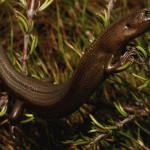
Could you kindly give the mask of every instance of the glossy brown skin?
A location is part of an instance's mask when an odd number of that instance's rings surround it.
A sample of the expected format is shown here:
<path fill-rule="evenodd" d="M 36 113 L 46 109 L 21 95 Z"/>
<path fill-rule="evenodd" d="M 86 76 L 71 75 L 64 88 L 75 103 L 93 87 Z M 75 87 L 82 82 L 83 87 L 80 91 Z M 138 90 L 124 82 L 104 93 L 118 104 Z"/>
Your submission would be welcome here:
<path fill-rule="evenodd" d="M 107 70 L 108 63 L 113 56 L 117 56 L 118 60 L 125 51 L 125 47 L 128 42 L 143 33 L 150 29 L 150 9 L 144 9 L 132 13 L 126 16 L 121 19 L 104 31 L 104 33 L 95 40 L 86 51 L 81 60 L 76 70 L 71 79 L 62 84 L 58 85 L 53 85 L 34 79 L 30 77 L 27 77 L 20 73 L 16 71 L 9 61 L 5 53 L 1 47 L 0 50 L 0 75 L 2 79 L 12 93 L 25 102 L 26 106 L 28 107 L 40 115 L 42 115 L 53 118 L 63 116 L 74 111 L 86 101 L 91 96 L 94 91 L 103 80 L 105 73 Z"/>

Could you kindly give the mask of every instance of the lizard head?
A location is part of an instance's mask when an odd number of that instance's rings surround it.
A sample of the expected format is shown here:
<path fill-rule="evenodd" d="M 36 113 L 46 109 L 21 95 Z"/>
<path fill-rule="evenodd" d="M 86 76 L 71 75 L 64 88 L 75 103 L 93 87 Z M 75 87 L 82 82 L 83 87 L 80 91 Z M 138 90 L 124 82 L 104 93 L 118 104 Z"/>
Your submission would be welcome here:
<path fill-rule="evenodd" d="M 110 26 L 104 33 L 102 39 L 106 39 L 104 41 L 110 44 L 105 45 L 106 49 L 108 49 L 115 53 L 117 53 L 119 49 L 124 49 L 124 48 L 130 40 L 131 40 L 137 37 L 143 33 L 149 30 L 150 30 L 150 8 L 146 8 L 137 11 L 133 11 L 133 12 L 127 15 L 126 15 L 119 20 L 115 23 Z"/>
<path fill-rule="evenodd" d="M 122 24 L 122 33 L 127 40 L 129 40 L 140 35 L 141 34 L 149 30 L 150 30 L 150 8 L 146 8 L 138 11 L 136 11 L 128 15 L 127 17 L 120 20 Z"/>

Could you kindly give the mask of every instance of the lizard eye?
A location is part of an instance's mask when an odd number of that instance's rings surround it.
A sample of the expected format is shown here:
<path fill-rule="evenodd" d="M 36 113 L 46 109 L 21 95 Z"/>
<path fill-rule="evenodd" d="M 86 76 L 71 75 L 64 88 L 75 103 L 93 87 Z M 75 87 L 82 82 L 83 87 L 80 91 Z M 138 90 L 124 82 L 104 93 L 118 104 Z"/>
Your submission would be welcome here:
<path fill-rule="evenodd" d="M 126 30 L 130 28 L 132 26 L 130 24 L 126 24 L 124 27 Z"/>

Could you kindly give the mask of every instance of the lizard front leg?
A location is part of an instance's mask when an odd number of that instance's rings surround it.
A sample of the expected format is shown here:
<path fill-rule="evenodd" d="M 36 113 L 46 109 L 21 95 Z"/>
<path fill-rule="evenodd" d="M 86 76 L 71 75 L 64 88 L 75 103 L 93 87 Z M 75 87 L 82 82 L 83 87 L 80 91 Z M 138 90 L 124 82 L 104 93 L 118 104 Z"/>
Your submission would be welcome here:
<path fill-rule="evenodd" d="M 117 70 L 117 69 L 127 63 L 127 61 L 131 58 L 133 58 L 131 57 L 137 54 L 137 53 L 133 48 L 133 50 L 125 52 L 124 55 L 122 55 L 119 60 L 120 61 L 118 61 L 115 63 L 113 63 L 114 56 L 113 54 L 107 65 L 105 70 L 107 74 L 110 74 L 120 72 L 126 69 L 126 68 L 121 69 Z"/>

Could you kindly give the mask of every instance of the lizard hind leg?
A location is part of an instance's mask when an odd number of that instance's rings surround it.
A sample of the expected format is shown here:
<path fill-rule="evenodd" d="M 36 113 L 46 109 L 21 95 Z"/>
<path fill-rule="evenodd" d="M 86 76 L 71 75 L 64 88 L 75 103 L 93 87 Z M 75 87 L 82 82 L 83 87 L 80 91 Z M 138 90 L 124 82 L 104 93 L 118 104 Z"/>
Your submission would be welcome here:
<path fill-rule="evenodd" d="M 23 112 L 23 105 L 24 103 L 22 101 L 18 100 L 16 100 L 13 106 L 13 108 L 9 116 L 4 120 L 0 123 L 0 127 L 1 126 L 7 123 L 9 126 L 10 133 L 13 139 L 16 140 L 17 136 L 16 137 L 17 133 L 16 135 L 16 130 L 18 130 L 18 127 L 16 125 L 17 122 L 21 116 Z"/>
<path fill-rule="evenodd" d="M 9 116 L 1 122 L 0 121 L 0 126 L 1 126 L 7 123 L 12 123 L 13 124 L 19 119 L 22 114 L 23 110 L 23 102 L 19 100 L 16 100 L 14 106 L 13 104 L 13 108 Z"/>
<path fill-rule="evenodd" d="M 12 122 L 14 122 L 18 120 L 22 114 L 23 112 L 23 104 L 25 103 L 19 100 L 16 100 L 16 101 L 13 107 L 11 114 L 9 116 L 9 120 Z"/>

